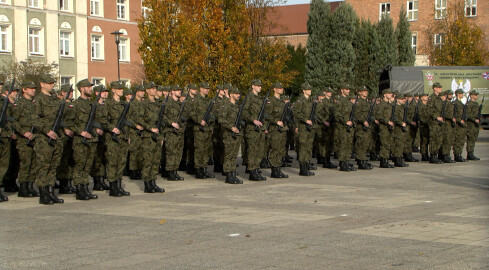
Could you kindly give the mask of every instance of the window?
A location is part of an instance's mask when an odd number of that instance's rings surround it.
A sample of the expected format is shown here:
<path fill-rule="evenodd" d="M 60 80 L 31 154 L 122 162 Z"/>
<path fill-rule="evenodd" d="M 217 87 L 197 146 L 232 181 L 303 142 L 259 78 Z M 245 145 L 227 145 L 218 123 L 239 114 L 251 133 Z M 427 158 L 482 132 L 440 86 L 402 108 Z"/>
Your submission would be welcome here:
<path fill-rule="evenodd" d="M 468 17 L 474 17 L 476 16 L 477 6 L 477 0 L 465 0 L 465 15 Z"/>
<path fill-rule="evenodd" d="M 92 60 L 103 60 L 104 55 L 103 52 L 104 47 L 103 46 L 103 36 L 99 35 L 92 35 L 91 38 L 91 56 Z"/>
<path fill-rule="evenodd" d="M 101 12 L 100 7 L 101 9 L 100 0 L 91 0 L 90 3 L 90 14 L 94 16 L 101 16 Z"/>
<path fill-rule="evenodd" d="M 10 52 L 11 43 L 10 38 L 11 34 L 11 30 L 10 25 L 0 25 L 0 52 Z"/>
<path fill-rule="evenodd" d="M 441 47 L 441 46 L 444 42 L 444 35 L 442 34 L 435 34 L 434 39 L 434 43 L 435 47 Z"/>
<path fill-rule="evenodd" d="M 43 53 L 42 32 L 43 32 L 41 28 L 39 28 L 29 27 L 29 53 L 32 55 L 42 55 Z"/>
<path fill-rule="evenodd" d="M 126 1 L 124 0 L 117 0 L 117 19 L 126 20 Z"/>
<path fill-rule="evenodd" d="M 100 85 L 105 85 L 105 79 L 103 78 L 98 78 L 92 77 L 92 82 L 95 86 Z"/>
<path fill-rule="evenodd" d="M 59 10 L 62 11 L 70 11 L 69 2 L 71 0 L 59 0 Z"/>
<path fill-rule="evenodd" d="M 128 62 L 129 60 L 129 39 L 125 38 L 121 38 L 120 40 L 119 47 L 119 60 L 122 61 Z"/>
<path fill-rule="evenodd" d="M 40 2 L 43 0 L 29 0 L 28 2 L 28 6 L 34 8 L 40 8 Z"/>
<path fill-rule="evenodd" d="M 383 16 L 390 16 L 390 3 L 381 3 L 380 5 L 379 20 L 382 19 Z"/>
<path fill-rule="evenodd" d="M 10 4 L 6 1 L 8 0 L 0 0 L 0 4 Z"/>
<path fill-rule="evenodd" d="M 411 46 L 414 54 L 416 55 L 417 53 L 417 33 L 413 33 L 411 39 Z"/>
<path fill-rule="evenodd" d="M 435 0 L 435 19 L 441 19 L 445 18 L 446 14 L 447 4 L 447 0 Z"/>
<path fill-rule="evenodd" d="M 72 76 L 61 76 L 60 83 L 61 86 L 67 84 L 69 85 L 73 83 L 71 83 Z"/>
<path fill-rule="evenodd" d="M 414 1 L 407 1 L 407 16 L 409 21 L 414 21 L 418 19 L 418 1 L 416 0 Z"/>
<path fill-rule="evenodd" d="M 60 56 L 72 56 L 71 49 L 71 32 L 60 32 Z"/>

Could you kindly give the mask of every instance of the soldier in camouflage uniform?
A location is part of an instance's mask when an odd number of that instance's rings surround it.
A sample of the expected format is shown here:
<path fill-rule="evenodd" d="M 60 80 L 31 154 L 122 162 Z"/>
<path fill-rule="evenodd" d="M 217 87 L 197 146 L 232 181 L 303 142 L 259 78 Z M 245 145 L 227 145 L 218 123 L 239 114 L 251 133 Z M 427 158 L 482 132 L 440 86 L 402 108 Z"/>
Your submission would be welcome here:
<path fill-rule="evenodd" d="M 212 137 L 213 152 L 214 168 L 214 172 L 223 172 L 224 152 L 224 147 L 220 123 L 218 122 L 221 109 L 224 104 L 229 101 L 222 85 L 218 85 L 216 88 L 218 91 L 218 97 L 215 101 L 212 114 L 216 118 L 214 122 Z"/>
<path fill-rule="evenodd" d="M 62 146 L 62 152 L 59 165 L 56 169 L 56 177 L 60 184 L 59 189 L 59 194 L 71 194 L 75 193 L 75 189 L 72 185 L 73 177 L 73 171 L 74 165 L 72 143 L 73 145 L 73 136 L 62 136 L 58 139 Z M 71 86 L 67 84 L 61 86 L 61 91 L 63 100 L 66 96 Z M 73 92 L 71 92 L 69 96 L 66 100 L 65 111 L 68 104 L 72 102 Z M 74 133 L 69 133 L 72 135 Z"/>
<path fill-rule="evenodd" d="M 433 93 L 429 97 L 428 104 L 427 104 L 430 116 L 429 122 L 430 142 L 430 163 L 437 164 L 444 163 L 437 158 L 442 142 L 442 126 L 444 120 L 442 116 L 443 105 L 443 101 L 440 95 L 442 91 L 442 85 L 439 83 L 433 83 Z"/>
<path fill-rule="evenodd" d="M 91 193 L 88 188 L 89 182 L 88 178 L 93 162 L 96 145 L 98 139 L 96 135 L 100 135 L 104 132 L 99 128 L 94 128 L 94 134 L 89 133 L 84 129 L 86 128 L 92 106 L 95 106 L 89 100 L 92 94 L 92 88 L 93 84 L 87 79 L 83 79 L 77 83 L 77 87 L 80 92 L 80 97 L 71 103 L 66 110 L 65 120 L 68 128 L 74 132 L 75 136 L 73 142 L 73 156 L 75 164 L 73 175 L 73 183 L 76 187 L 76 200 L 85 200 L 96 199 L 99 197 Z"/>
<path fill-rule="evenodd" d="M 338 167 L 331 162 L 332 147 L 333 141 L 333 114 L 334 104 L 332 98 L 332 89 L 329 87 L 323 89 L 321 95 L 325 97 L 318 104 L 317 109 L 318 121 L 321 122 L 317 124 L 320 126 L 319 133 L 319 154 L 323 159 L 323 168 L 329 168 L 333 169 Z"/>
<path fill-rule="evenodd" d="M 474 90 L 469 92 L 470 98 L 467 104 L 466 113 L 467 121 L 466 126 L 467 124 L 467 143 L 466 147 L 467 155 L 467 160 L 480 160 L 480 158 L 476 157 L 474 154 L 475 143 L 477 139 L 479 133 L 480 125 L 480 119 L 478 118 L 479 106 L 477 102 L 478 97 L 479 93 Z"/>
<path fill-rule="evenodd" d="M 10 142 L 11 138 L 16 138 L 11 128 L 11 124 L 7 121 L 4 127 L 0 129 L 0 179 L 5 179 L 4 176 L 6 173 L 9 166 L 9 159 L 11 151 L 11 146 Z M 8 101 L 10 102 L 7 109 L 7 117 L 12 117 L 12 101 L 14 101 L 18 94 L 20 88 L 14 86 L 14 90 L 11 94 L 14 98 Z M 9 84 L 4 85 L 3 82 L 0 82 L 0 87 L 3 84 L 2 92 L 5 93 L 5 96 L 1 95 L 2 99 L 0 101 L 0 112 L 3 106 L 3 102 L 5 98 L 12 98 L 9 96 L 7 94 L 10 88 Z M 8 197 L 0 192 L 0 202 L 8 201 Z M 16 176 L 14 180 L 16 180 Z"/>
<path fill-rule="evenodd" d="M 404 138 L 407 134 L 407 123 L 404 122 L 404 111 L 406 104 L 406 97 L 402 94 L 397 94 L 395 102 L 397 102 L 394 113 L 395 114 L 394 121 L 394 128 L 392 133 L 393 137 L 393 142 L 391 150 L 393 156 L 394 162 L 394 167 L 406 167 L 410 166 L 403 161 L 403 152 L 406 139 Z"/>
<path fill-rule="evenodd" d="M 142 133 L 144 129 L 141 125 L 136 124 L 130 129 L 129 136 L 130 140 L 129 151 L 129 165 L 130 179 L 135 180 L 142 180 L 143 158 Z M 134 90 L 136 93 L 135 99 L 131 102 L 131 109 L 129 112 L 128 119 L 131 123 L 135 123 L 141 120 L 137 118 L 141 115 L 145 108 L 144 107 L 145 87 L 142 85 L 135 85 Z"/>
<path fill-rule="evenodd" d="M 416 117 L 414 116 L 416 109 L 417 105 L 414 98 L 412 94 L 408 93 L 409 94 L 405 94 L 406 102 L 405 106 L 407 106 L 406 113 L 407 124 L 406 128 L 407 132 L 405 138 L 405 142 L 403 146 L 404 148 L 403 155 L 405 162 L 416 162 L 420 161 L 416 159 L 412 156 L 413 146 L 417 131 L 417 124 L 412 120 Z"/>
<path fill-rule="evenodd" d="M 268 121 L 270 124 L 268 130 L 268 134 L 270 145 L 269 161 L 272 168 L 271 177 L 274 178 L 288 178 L 288 176 L 281 171 L 282 160 L 285 155 L 285 149 L 287 126 L 281 118 L 285 108 L 285 103 L 282 97 L 284 89 L 280 82 L 277 82 L 272 85 L 273 91 L 273 95 L 270 99 L 270 104 L 267 104 L 266 109 L 268 117 Z"/>
<path fill-rule="evenodd" d="M 455 92 L 456 98 L 453 102 L 454 108 L 454 116 L 456 124 L 454 131 L 454 144 L 453 148 L 454 156 L 456 162 L 467 162 L 467 160 L 462 157 L 462 153 L 463 147 L 465 143 L 466 137 L 466 122 L 462 119 L 463 113 L 465 106 L 462 102 L 464 95 L 463 89 L 457 89 Z"/>
<path fill-rule="evenodd" d="M 354 171 L 357 169 L 349 161 L 352 153 L 352 149 L 354 137 L 354 124 L 349 118 L 355 102 L 356 97 L 350 91 L 350 86 L 346 84 L 341 86 L 340 93 L 341 94 L 337 99 L 338 102 L 335 106 L 334 110 L 335 126 L 334 137 L 338 140 L 337 147 L 338 159 L 340 163 L 340 171 Z"/>
<path fill-rule="evenodd" d="M 10 147 L 11 148 L 1 149 L 5 152 L 2 152 L 2 157 L 7 157 L 6 164 L 7 170 L 4 174 L 1 171 L 0 178 L 3 174 L 3 183 L 5 193 L 6 192 L 19 192 L 19 187 L 16 182 L 18 177 L 20 160 L 19 159 L 19 154 L 16 146 L 17 140 L 14 134 L 9 143 Z M 7 116 L 11 115 L 12 106 L 15 102 L 19 94 L 20 89 L 18 87 L 14 87 L 12 92 L 7 96 L 9 89 L 10 88 L 4 87 L 3 92 L 4 98 L 9 98 L 9 104 L 7 110 Z M 3 135 L 7 136 L 10 132 L 5 131 Z M 10 86 L 9 84 L 5 86 Z"/>
<path fill-rule="evenodd" d="M 189 92 L 188 93 L 189 97 L 187 101 L 186 109 L 187 113 L 187 119 L 184 138 L 184 142 L 186 151 L 186 156 L 187 174 L 194 175 L 196 171 L 195 172 L 194 152 L 195 154 L 194 139 L 194 128 L 195 124 L 192 119 L 191 115 L 195 98 L 199 89 L 194 83 L 188 85 Z"/>
<path fill-rule="evenodd" d="M 453 93 L 451 90 L 447 90 L 442 94 L 445 96 L 446 104 L 445 110 L 443 115 L 444 121 L 442 127 L 443 141 L 440 149 L 442 161 L 445 163 L 454 163 L 455 161 L 451 159 L 450 152 L 454 143 L 454 129 L 455 125 L 454 110 L 454 106 L 452 102 L 453 97 Z"/>
<path fill-rule="evenodd" d="M 364 86 L 357 90 L 358 100 L 356 105 L 354 118 L 357 125 L 355 127 L 355 147 L 358 169 L 362 169 L 367 170 L 373 169 L 373 166 L 367 162 L 367 151 L 369 147 L 371 131 L 370 133 L 370 125 L 367 119 L 371 104 L 367 101 L 368 93 L 368 89 Z"/>
<path fill-rule="evenodd" d="M 107 148 L 106 143 L 106 132 L 111 131 L 107 129 L 108 110 L 105 103 L 108 97 L 109 91 L 103 85 L 99 85 L 93 88 L 95 93 L 99 93 L 101 91 L 100 99 L 98 101 L 96 113 L 96 117 L 103 128 L 104 134 L 100 136 L 100 137 L 96 144 L 96 148 L 95 152 L 94 161 L 91 171 L 90 175 L 92 176 L 94 184 L 92 189 L 95 191 L 99 191 L 110 190 L 109 186 L 105 183 L 106 173 L 106 165 L 107 161 L 106 156 L 106 152 Z"/>
<path fill-rule="evenodd" d="M 394 168 L 394 165 L 389 163 L 389 154 L 392 147 L 391 130 L 394 126 L 394 122 L 390 121 L 392 112 L 392 105 L 390 104 L 393 94 L 390 89 L 383 89 L 383 100 L 379 104 L 377 108 L 375 116 L 376 122 L 379 126 L 380 154 L 380 168 Z"/>
<path fill-rule="evenodd" d="M 422 156 L 422 161 L 430 161 L 429 152 L 429 143 L 430 139 L 429 132 L 429 125 L 430 115 L 428 105 L 428 96 L 425 92 L 420 95 L 420 100 L 418 106 L 419 122 L 418 122 L 420 138 L 420 152 Z"/>

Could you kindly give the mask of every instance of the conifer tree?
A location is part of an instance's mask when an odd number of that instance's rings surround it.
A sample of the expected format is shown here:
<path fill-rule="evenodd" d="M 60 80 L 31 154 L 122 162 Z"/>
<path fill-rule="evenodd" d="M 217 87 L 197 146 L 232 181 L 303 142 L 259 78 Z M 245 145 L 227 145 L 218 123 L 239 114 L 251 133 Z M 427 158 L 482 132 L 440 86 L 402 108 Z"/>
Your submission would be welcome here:
<path fill-rule="evenodd" d="M 395 33 L 398 45 L 399 65 L 404 66 L 410 66 L 414 65 L 415 59 L 415 55 L 411 46 L 411 42 L 412 34 L 410 30 L 410 24 L 407 18 L 406 13 L 403 5 L 399 15 L 399 20 L 396 28 Z"/>
<path fill-rule="evenodd" d="M 380 21 L 377 25 L 377 32 L 379 37 L 380 47 L 380 58 L 379 63 L 383 67 L 388 64 L 395 66 L 399 64 L 398 47 L 397 42 L 394 30 L 392 18 L 388 16 L 382 16 Z"/>
<path fill-rule="evenodd" d="M 375 27 L 368 21 L 363 20 L 359 25 L 355 33 L 355 37 L 353 43 L 356 55 L 356 64 L 354 68 L 355 78 L 355 86 L 366 86 L 376 92 L 378 80 L 377 70 L 381 69 L 382 65 L 378 63 L 379 53 L 379 39 Z"/>

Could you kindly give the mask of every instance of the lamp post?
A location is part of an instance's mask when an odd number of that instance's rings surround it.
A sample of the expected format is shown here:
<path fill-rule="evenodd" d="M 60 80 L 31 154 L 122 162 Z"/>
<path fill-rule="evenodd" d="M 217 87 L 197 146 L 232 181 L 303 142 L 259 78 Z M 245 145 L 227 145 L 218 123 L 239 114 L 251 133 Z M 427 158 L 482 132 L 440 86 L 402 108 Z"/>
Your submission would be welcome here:
<path fill-rule="evenodd" d="M 117 31 L 110 33 L 113 34 L 115 37 L 115 41 L 117 48 L 117 59 L 118 81 L 120 81 L 120 66 L 119 68 L 120 56 L 119 48 L 120 40 L 120 35 L 124 34 L 118 30 Z"/>

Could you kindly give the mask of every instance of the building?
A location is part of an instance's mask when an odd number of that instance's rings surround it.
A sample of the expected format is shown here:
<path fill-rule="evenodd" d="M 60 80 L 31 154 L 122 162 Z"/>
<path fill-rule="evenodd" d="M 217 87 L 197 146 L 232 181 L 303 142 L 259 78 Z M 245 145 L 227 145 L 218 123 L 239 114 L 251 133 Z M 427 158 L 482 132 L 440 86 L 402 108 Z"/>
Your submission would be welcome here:
<path fill-rule="evenodd" d="M 117 49 L 115 36 L 110 34 L 115 31 L 122 32 L 120 46 L 120 61 L 121 79 L 129 82 L 139 79 L 142 63 L 137 51 L 139 40 L 137 22 L 143 11 L 141 0 L 85 0 L 81 1 L 71 0 L 0 0 L 0 65 L 13 61 L 20 62 L 28 60 L 50 64 L 58 67 L 60 84 L 68 83 L 72 84 L 81 79 L 88 78 L 93 82 L 98 84 L 117 80 Z"/>

